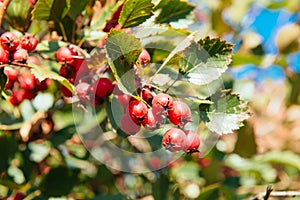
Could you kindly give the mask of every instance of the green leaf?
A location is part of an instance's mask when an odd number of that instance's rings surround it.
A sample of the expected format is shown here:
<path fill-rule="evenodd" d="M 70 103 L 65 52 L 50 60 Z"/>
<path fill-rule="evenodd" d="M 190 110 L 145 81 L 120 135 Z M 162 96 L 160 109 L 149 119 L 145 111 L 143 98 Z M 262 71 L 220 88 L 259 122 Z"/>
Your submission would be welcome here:
<path fill-rule="evenodd" d="M 9 166 L 10 159 L 11 159 L 14 154 L 17 150 L 17 143 L 13 135 L 1 135 L 0 138 L 0 161 L 1 159 L 0 166 L 0 173 L 6 170 Z"/>
<path fill-rule="evenodd" d="M 169 180 L 168 180 L 167 176 L 163 175 L 161 175 L 158 179 L 157 181 L 152 184 L 152 194 L 153 192 L 154 199 L 167 199 L 167 196 L 170 184 Z"/>
<path fill-rule="evenodd" d="M 199 40 L 198 43 L 192 42 L 188 48 L 184 50 L 184 54 L 183 59 L 180 60 L 180 73 L 182 74 L 181 79 L 186 80 L 194 84 L 201 85 L 207 84 L 213 81 L 218 79 L 226 70 L 231 61 L 232 49 L 232 44 L 225 41 L 220 40 L 219 38 L 214 38 L 212 39 L 208 37 L 207 38 Z"/>
<path fill-rule="evenodd" d="M 237 141 L 235 145 L 234 153 L 236 153 L 243 157 L 251 157 L 257 153 L 257 146 L 255 140 L 255 135 L 253 126 L 249 123 L 246 123 L 245 126 L 240 129 L 239 132 Z"/>
<path fill-rule="evenodd" d="M 56 168 L 52 168 L 50 172 L 44 176 L 43 180 L 41 181 L 40 188 L 42 192 L 43 195 L 54 197 L 57 197 L 69 194 L 75 185 L 78 180 L 78 175 L 80 171 L 77 169 L 71 169 L 64 167 L 58 167 Z"/>
<path fill-rule="evenodd" d="M 127 33 L 116 30 L 112 30 L 109 35 L 106 41 L 106 49 L 108 56 L 110 60 L 109 64 L 114 76 L 118 83 L 119 88 L 125 93 L 130 94 L 135 90 L 135 77 L 134 79 L 135 73 L 133 67 L 136 61 L 142 50 L 141 42 L 136 38 L 132 35 Z"/>
<path fill-rule="evenodd" d="M 38 0 L 32 12 L 32 20 L 50 20 L 59 21 L 66 16 L 66 15 L 70 8 L 71 4 L 71 0 Z"/>
<path fill-rule="evenodd" d="M 132 27 L 136 26 L 140 24 L 153 15 L 152 10 L 154 5 L 151 2 L 151 0 L 127 0 L 124 5 L 120 15 L 119 22 L 120 25 L 124 28 Z"/>
<path fill-rule="evenodd" d="M 66 127 L 62 129 L 61 129 L 53 134 L 53 136 L 49 139 L 53 146 L 55 147 L 59 146 L 59 145 L 64 143 L 71 138 L 72 138 L 72 137 L 76 131 L 76 126 L 74 125 L 70 125 Z"/>
<path fill-rule="evenodd" d="M 161 9 L 160 13 L 159 14 L 156 18 L 156 23 L 168 23 L 173 21 L 177 21 L 179 19 L 184 18 L 194 9 L 194 5 L 191 4 L 186 1 L 178 0 L 161 0 L 159 4 L 155 7 L 155 10 Z"/>
<path fill-rule="evenodd" d="M 1 92 L 5 89 L 6 81 L 7 83 L 7 78 L 5 74 L 4 73 L 4 67 L 0 68 L 0 94 L 1 96 Z"/>
<path fill-rule="evenodd" d="M 200 119 L 205 122 L 206 126 L 208 127 L 210 131 L 214 132 L 220 135 L 225 134 L 233 133 L 233 131 L 238 129 L 243 125 L 243 121 L 249 118 L 249 114 L 247 111 L 248 107 L 246 102 L 240 99 L 239 95 L 232 94 L 230 90 L 223 90 L 217 92 L 207 99 L 215 103 L 211 104 L 213 105 L 200 104 L 199 108 L 200 112 Z"/>
<path fill-rule="evenodd" d="M 88 0 L 71 0 L 70 4 L 70 8 L 68 13 L 69 17 L 75 21 L 78 16 L 80 16 L 80 15 L 86 7 L 90 1 Z"/>
<path fill-rule="evenodd" d="M 215 184 L 207 186 L 201 190 L 200 196 L 195 200 L 202 200 L 213 199 L 217 199 L 218 197 L 218 193 L 220 188 L 220 184 L 216 183 L 218 184 Z"/>
<path fill-rule="evenodd" d="M 54 80 L 55 80 L 59 82 L 67 88 L 73 93 L 74 93 L 74 85 L 71 84 L 67 79 L 52 71 L 30 63 L 31 71 L 34 75 L 39 81 L 42 81 L 48 78 Z"/>

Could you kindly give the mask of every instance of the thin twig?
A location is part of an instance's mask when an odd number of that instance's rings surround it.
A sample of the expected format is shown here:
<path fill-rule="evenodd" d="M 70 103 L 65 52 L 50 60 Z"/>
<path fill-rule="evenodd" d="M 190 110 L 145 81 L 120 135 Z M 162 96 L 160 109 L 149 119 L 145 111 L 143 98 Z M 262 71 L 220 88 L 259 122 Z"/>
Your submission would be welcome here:
<path fill-rule="evenodd" d="M 9 5 L 11 0 L 4 0 L 4 1 L 1 6 L 0 9 L 0 30 L 2 26 L 2 24 L 6 10 Z"/>
<path fill-rule="evenodd" d="M 248 200 L 267 200 L 271 197 L 288 197 L 292 198 L 299 197 L 300 195 L 300 191 L 273 191 L 273 190 L 272 186 L 268 186 L 266 190 L 266 192 L 259 193 L 249 198 Z"/>
<path fill-rule="evenodd" d="M 266 192 L 266 193 L 264 197 L 264 200 L 268 200 L 273 190 L 273 187 L 269 185 L 268 187 L 267 185 Z"/>

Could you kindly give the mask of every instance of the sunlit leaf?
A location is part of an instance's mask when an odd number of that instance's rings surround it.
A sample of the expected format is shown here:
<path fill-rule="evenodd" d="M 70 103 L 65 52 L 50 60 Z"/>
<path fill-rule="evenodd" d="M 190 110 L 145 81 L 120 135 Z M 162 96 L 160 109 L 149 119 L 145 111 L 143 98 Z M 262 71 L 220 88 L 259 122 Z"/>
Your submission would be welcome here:
<path fill-rule="evenodd" d="M 140 24 L 153 15 L 152 10 L 153 6 L 154 6 L 151 2 L 151 0 L 127 0 L 124 5 L 119 19 L 119 24 L 124 28 L 132 27 L 136 26 Z"/>
<path fill-rule="evenodd" d="M 38 0 L 36 4 L 33 11 L 32 12 L 32 20 L 53 20 L 58 21 L 62 19 L 66 15 L 70 8 L 71 4 L 70 1 L 72 0 Z"/>

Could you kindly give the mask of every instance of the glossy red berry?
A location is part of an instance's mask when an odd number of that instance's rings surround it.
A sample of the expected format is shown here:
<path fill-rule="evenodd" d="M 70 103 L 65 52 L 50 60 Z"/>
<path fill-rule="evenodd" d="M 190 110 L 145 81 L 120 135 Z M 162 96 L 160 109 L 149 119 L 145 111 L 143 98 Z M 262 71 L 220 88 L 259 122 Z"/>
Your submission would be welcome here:
<path fill-rule="evenodd" d="M 33 90 L 35 88 L 36 84 L 36 79 L 33 74 L 23 74 L 18 78 L 20 85 L 20 87 L 25 90 Z"/>
<path fill-rule="evenodd" d="M 186 142 L 186 147 L 185 151 L 189 153 L 198 152 L 198 149 L 200 145 L 200 140 L 199 136 L 197 132 L 192 130 L 186 130 L 185 133 L 187 137 Z"/>
<path fill-rule="evenodd" d="M 0 64 L 7 64 L 9 61 L 9 53 L 5 50 L 0 47 Z"/>
<path fill-rule="evenodd" d="M 120 122 L 122 131 L 128 135 L 133 135 L 140 131 L 141 127 L 135 123 L 133 121 L 129 115 L 125 113 L 122 117 Z"/>
<path fill-rule="evenodd" d="M 94 90 L 97 97 L 102 98 L 108 97 L 113 91 L 114 90 L 114 86 L 111 81 L 107 78 L 100 78 L 95 82 L 94 82 L 93 86 L 93 90 Z"/>
<path fill-rule="evenodd" d="M 62 65 L 59 71 L 59 74 L 67 79 L 72 83 L 74 83 L 76 78 L 76 70 L 73 66 L 67 65 Z"/>
<path fill-rule="evenodd" d="M 11 57 L 12 55 L 12 61 L 17 62 L 24 63 L 26 62 L 28 58 L 28 54 L 27 50 L 21 48 L 19 49 L 18 49 L 12 52 Z"/>
<path fill-rule="evenodd" d="M 20 43 L 20 40 L 19 39 L 14 33 L 10 32 L 6 32 L 2 34 L 0 38 L 1 45 L 3 49 L 8 51 L 12 51 L 16 50 Z"/>
<path fill-rule="evenodd" d="M 22 48 L 27 50 L 30 51 L 34 51 L 38 43 L 38 41 L 32 34 L 26 33 L 21 40 L 21 46 Z"/>
<path fill-rule="evenodd" d="M 31 63 L 36 65 L 40 65 L 40 63 L 38 59 L 34 56 L 29 56 L 27 60 L 28 63 Z"/>
<path fill-rule="evenodd" d="M 90 100 L 90 96 L 91 88 L 92 88 L 89 83 L 84 82 L 80 82 L 82 83 L 77 84 L 75 88 L 75 91 L 78 97 L 81 101 L 85 101 L 85 102 Z"/>
<path fill-rule="evenodd" d="M 173 108 L 168 110 L 168 115 L 169 119 L 174 125 L 182 127 L 183 126 L 187 123 L 191 121 L 191 111 L 188 105 L 185 103 L 181 101 L 174 101 Z"/>
<path fill-rule="evenodd" d="M 162 123 L 162 116 L 160 115 L 156 115 L 154 114 L 152 109 L 149 109 L 147 113 L 142 121 L 142 124 L 146 129 L 151 130 L 155 130 L 159 128 L 160 128 L 160 127 Z"/>
<path fill-rule="evenodd" d="M 144 101 L 148 102 L 148 103 L 152 102 L 153 98 L 155 94 L 152 88 L 148 86 L 144 86 L 144 87 L 140 89 L 139 87 L 137 90 L 138 95 L 140 95 Z"/>
<path fill-rule="evenodd" d="M 162 141 L 162 145 L 168 150 L 172 152 L 183 150 L 185 149 L 186 143 L 186 134 L 180 129 L 176 128 L 172 128 L 167 131 L 166 132 L 163 137 Z"/>
<path fill-rule="evenodd" d="M 140 55 L 139 54 L 139 58 L 138 58 L 141 65 L 144 66 L 148 65 L 150 62 L 150 55 L 147 50 L 143 49 Z"/>
<path fill-rule="evenodd" d="M 159 114 L 163 115 L 167 115 L 168 110 L 172 108 L 173 106 L 173 99 L 170 95 L 163 93 L 159 93 L 153 98 L 152 103 L 152 108 L 154 113 L 158 115 Z"/>
<path fill-rule="evenodd" d="M 136 100 L 134 100 L 129 103 L 128 109 L 130 116 L 134 122 L 139 124 L 140 123 L 145 119 L 143 118 L 147 115 L 148 111 L 148 108 L 146 104 L 144 102 Z"/>
<path fill-rule="evenodd" d="M 25 94 L 24 90 L 14 90 L 13 89 L 12 94 L 8 99 L 9 102 L 14 106 L 16 106 L 20 104 L 24 99 L 24 94 Z"/>
<path fill-rule="evenodd" d="M 11 68 L 5 67 L 4 69 L 4 73 L 7 77 L 8 80 L 5 87 L 7 88 L 5 89 L 12 89 L 15 82 L 17 81 L 19 73 L 18 70 Z"/>
<path fill-rule="evenodd" d="M 71 48 L 67 47 L 61 47 L 58 51 L 57 50 L 56 57 L 58 61 L 59 62 L 63 64 L 67 63 L 68 64 L 73 64 L 74 60 L 74 58 L 72 57 L 76 56 L 76 54 Z"/>

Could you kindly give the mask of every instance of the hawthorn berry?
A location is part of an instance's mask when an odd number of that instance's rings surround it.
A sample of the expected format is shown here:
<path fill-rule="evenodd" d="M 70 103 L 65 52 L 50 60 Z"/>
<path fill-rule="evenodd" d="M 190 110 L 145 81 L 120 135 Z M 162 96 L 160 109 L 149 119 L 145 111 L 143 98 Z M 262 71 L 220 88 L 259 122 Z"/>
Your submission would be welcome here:
<path fill-rule="evenodd" d="M 77 84 L 75 88 L 75 91 L 78 97 L 81 101 L 85 101 L 85 102 L 90 100 L 90 96 L 91 88 L 90 84 L 85 82 L 80 82 L 82 83 Z"/>
<path fill-rule="evenodd" d="M 131 97 L 131 96 L 127 94 L 122 94 L 120 95 L 115 95 L 115 98 L 119 101 L 123 108 L 124 110 L 128 105 L 130 101 Z"/>
<path fill-rule="evenodd" d="M 60 87 L 61 93 L 62 91 L 63 96 L 68 97 L 72 97 L 73 95 L 71 91 L 63 85 L 61 85 Z"/>
<path fill-rule="evenodd" d="M 34 51 L 38 43 L 38 41 L 32 34 L 26 33 L 21 40 L 21 46 L 22 48 L 27 50 L 30 51 Z"/>
<path fill-rule="evenodd" d="M 1 45 L 3 49 L 8 51 L 12 51 L 16 50 L 20 43 L 20 40 L 19 39 L 14 33 L 10 32 L 6 32 L 2 34 L 0 38 Z"/>
<path fill-rule="evenodd" d="M 76 56 L 76 54 L 71 48 L 67 47 L 62 47 L 57 51 L 56 56 L 56 57 L 58 61 L 59 62 L 63 64 L 73 64 L 74 60 L 74 58 L 72 57 Z"/>
<path fill-rule="evenodd" d="M 155 93 L 154 94 L 153 88 L 152 88 L 149 86 L 144 86 L 144 87 L 140 89 L 140 88 L 137 89 L 137 93 L 141 96 L 143 100 L 149 103 L 152 102 L 153 98 Z"/>
<path fill-rule="evenodd" d="M 162 145 L 168 150 L 172 152 L 183 150 L 185 149 L 186 145 L 186 134 L 180 129 L 176 128 L 172 128 L 168 130 L 167 130 L 163 137 L 162 141 Z"/>
<path fill-rule="evenodd" d="M 169 109 L 168 111 L 168 115 L 169 119 L 174 125 L 182 127 L 183 126 L 187 123 L 190 122 L 191 118 L 191 111 L 188 105 L 185 103 L 181 101 L 174 101 L 172 109 Z"/>
<path fill-rule="evenodd" d="M 198 152 L 198 149 L 200 145 L 200 140 L 199 136 L 197 132 L 192 130 L 186 130 L 185 133 L 187 137 L 186 142 L 186 146 L 185 151 L 189 153 Z"/>
<path fill-rule="evenodd" d="M 134 100 L 130 102 L 128 106 L 128 110 L 131 118 L 134 122 L 139 124 L 140 123 L 144 120 L 144 118 L 147 114 L 148 113 L 148 109 L 147 105 L 143 102 L 138 100 Z"/>
<path fill-rule="evenodd" d="M 95 95 L 100 98 L 104 98 L 109 96 L 113 91 L 114 90 L 114 86 L 112 82 L 107 78 L 99 78 L 98 80 L 94 82 L 93 87 L 94 92 L 95 90 Z"/>
<path fill-rule="evenodd" d="M 170 95 L 163 93 L 159 93 L 153 98 L 152 103 L 152 107 L 153 111 L 156 115 L 159 114 L 163 115 L 167 115 L 168 110 L 172 108 L 173 106 L 173 99 Z"/>
<path fill-rule="evenodd" d="M 34 56 L 29 56 L 27 60 L 28 63 L 31 63 L 36 65 L 40 65 L 40 63 L 38 59 Z"/>
<path fill-rule="evenodd" d="M 19 76 L 18 80 L 20 84 L 20 87 L 25 90 L 33 90 L 35 88 L 36 84 L 36 79 L 34 75 L 29 73 L 27 74 L 23 74 Z"/>
<path fill-rule="evenodd" d="M 72 83 L 74 83 L 76 78 L 76 70 L 73 66 L 67 65 L 62 65 L 59 71 L 59 74 L 67 79 Z"/>
<path fill-rule="evenodd" d="M 128 135 L 133 135 L 140 131 L 141 127 L 134 122 L 129 115 L 125 113 L 122 117 L 120 122 L 122 131 L 126 133 Z"/>
<path fill-rule="evenodd" d="M 141 66 L 145 66 L 149 64 L 150 62 L 150 55 L 146 49 L 143 49 L 141 53 L 142 54 L 140 54 L 138 59 Z"/>
<path fill-rule="evenodd" d="M 147 113 L 142 121 L 142 125 L 147 129 L 150 130 L 154 130 L 160 128 L 160 127 L 162 123 L 162 116 L 160 115 L 156 115 L 154 114 L 152 109 L 149 109 Z"/>
<path fill-rule="evenodd" d="M 27 50 L 21 48 L 19 49 L 18 49 L 12 52 L 11 57 L 12 55 L 12 60 L 16 62 L 24 63 L 26 62 L 28 58 L 28 54 Z"/>
<path fill-rule="evenodd" d="M 5 50 L 1 48 L 0 49 L 0 64 L 7 64 L 9 61 L 9 53 Z"/>
<path fill-rule="evenodd" d="M 9 102 L 14 106 L 16 106 L 20 104 L 24 99 L 24 94 L 25 94 L 24 90 L 14 90 L 13 89 L 12 94 L 8 99 Z"/>

